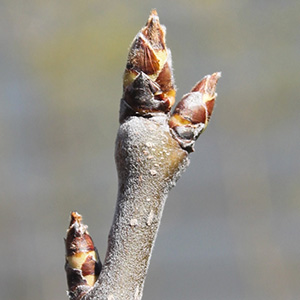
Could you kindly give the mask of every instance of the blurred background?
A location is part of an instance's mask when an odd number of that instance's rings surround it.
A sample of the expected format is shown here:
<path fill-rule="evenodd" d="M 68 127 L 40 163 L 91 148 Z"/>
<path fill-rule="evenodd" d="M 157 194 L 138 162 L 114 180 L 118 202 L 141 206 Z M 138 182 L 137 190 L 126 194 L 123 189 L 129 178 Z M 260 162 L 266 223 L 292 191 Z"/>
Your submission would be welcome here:
<path fill-rule="evenodd" d="M 64 237 L 69 221 L 69 211 L 76 210 L 82 214 L 103 259 L 105 254 L 108 232 L 111 224 L 117 193 L 117 179 L 114 161 L 114 143 L 118 125 L 119 100 L 122 92 L 122 78 L 130 42 L 145 23 L 152 8 L 157 8 L 162 24 L 167 26 L 167 42 L 172 51 L 179 100 L 204 75 L 221 70 L 223 75 L 218 86 L 217 106 L 208 129 L 199 140 L 189 168 L 169 195 L 146 282 L 143 299 L 270 300 L 282 300 L 299 299 L 300 281 L 300 116 L 299 86 L 300 74 L 300 2 L 296 0 L 248 1 L 244 0 L 176 1 L 128 1 L 80 0 L 26 1 L 2 0 L 0 4 L 0 105 L 0 298 L 4 300 L 38 300 L 67 299 L 64 266 Z"/>

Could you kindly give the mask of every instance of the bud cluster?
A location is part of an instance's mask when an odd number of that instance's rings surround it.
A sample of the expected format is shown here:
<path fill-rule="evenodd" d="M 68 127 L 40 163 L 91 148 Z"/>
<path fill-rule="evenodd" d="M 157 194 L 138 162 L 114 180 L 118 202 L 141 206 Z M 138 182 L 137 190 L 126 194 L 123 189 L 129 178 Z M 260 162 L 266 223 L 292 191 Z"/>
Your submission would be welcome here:
<path fill-rule="evenodd" d="M 151 117 L 158 113 L 165 113 L 169 118 L 169 113 L 175 102 L 176 89 L 173 75 L 171 54 L 170 50 L 166 47 L 165 36 L 165 27 L 159 23 L 159 17 L 154 9 L 150 14 L 149 18 L 145 26 L 139 32 L 134 39 L 130 48 L 123 80 L 123 95 L 121 100 L 120 117 L 121 124 L 130 116 L 136 116 Z M 199 136 L 206 128 L 213 110 L 215 101 L 217 95 L 215 92 L 217 82 L 221 75 L 220 71 L 206 76 L 194 86 L 194 88 L 180 100 L 169 120 L 169 126 L 171 132 L 182 148 L 189 152 L 194 151 L 194 143 Z"/>

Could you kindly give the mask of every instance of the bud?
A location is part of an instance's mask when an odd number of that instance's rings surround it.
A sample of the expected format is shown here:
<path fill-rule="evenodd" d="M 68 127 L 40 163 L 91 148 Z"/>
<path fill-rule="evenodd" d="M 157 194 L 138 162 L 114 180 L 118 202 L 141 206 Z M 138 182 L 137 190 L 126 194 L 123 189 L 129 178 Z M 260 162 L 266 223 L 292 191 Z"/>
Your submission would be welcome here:
<path fill-rule="evenodd" d="M 67 233 L 67 238 L 65 239 L 66 253 L 66 260 L 65 269 L 67 274 L 67 278 L 70 298 L 74 299 L 78 299 L 84 295 L 95 283 L 100 273 L 101 268 L 101 264 L 97 250 L 94 246 L 92 239 L 87 230 L 87 226 L 81 223 L 82 219 L 82 216 L 76 212 L 71 212 L 71 221 Z"/>
<path fill-rule="evenodd" d="M 121 100 L 121 114 L 120 119 L 121 123 L 127 117 L 131 115 L 150 115 L 156 112 L 162 112 L 167 113 L 171 108 L 175 101 L 175 86 L 174 82 L 170 50 L 166 48 L 165 37 L 165 27 L 160 24 L 157 13 L 154 9 L 150 15 L 147 23 L 136 36 L 133 41 L 130 48 L 126 67 L 123 79 L 123 96 Z"/>
<path fill-rule="evenodd" d="M 190 93 L 184 95 L 176 107 L 169 121 L 169 125 L 174 136 L 182 147 L 189 152 L 194 152 L 194 143 L 201 133 L 206 129 L 214 107 L 215 100 L 217 95 L 215 92 L 217 82 L 222 73 L 218 72 L 211 75 L 206 76 L 194 86 Z"/>

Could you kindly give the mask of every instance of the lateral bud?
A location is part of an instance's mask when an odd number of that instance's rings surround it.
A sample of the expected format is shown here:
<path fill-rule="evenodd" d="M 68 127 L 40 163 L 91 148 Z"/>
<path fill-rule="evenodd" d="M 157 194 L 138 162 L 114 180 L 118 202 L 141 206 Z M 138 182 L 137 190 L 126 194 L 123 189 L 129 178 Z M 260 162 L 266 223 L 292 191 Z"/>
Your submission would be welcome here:
<path fill-rule="evenodd" d="M 154 9 L 150 14 L 149 18 L 146 24 L 135 37 L 131 45 L 123 78 L 123 95 L 121 102 L 120 122 L 123 122 L 127 117 L 132 115 L 151 116 L 152 113 L 161 112 L 165 113 L 169 112 L 172 106 L 175 102 L 175 98 L 176 90 L 173 75 L 171 56 L 171 51 L 167 48 L 165 40 L 165 27 L 160 24 L 158 14 Z M 140 96 L 147 96 L 141 100 Z"/>
<path fill-rule="evenodd" d="M 194 152 L 194 144 L 199 136 L 207 127 L 209 121 L 212 114 L 217 93 L 215 93 L 217 81 L 221 76 L 221 72 L 217 72 L 206 76 L 193 87 L 191 91 L 182 98 L 176 107 L 169 121 L 169 125 L 173 134 L 183 149 L 189 152 Z"/>
<path fill-rule="evenodd" d="M 97 250 L 94 246 L 93 241 L 87 230 L 88 226 L 81 223 L 82 219 L 82 216 L 76 212 L 71 212 L 71 219 L 69 227 L 67 231 L 67 236 L 65 240 L 66 252 L 66 260 L 65 267 L 67 278 L 70 299 L 74 300 L 79 299 L 89 291 L 96 281 L 101 271 L 101 264 Z"/>

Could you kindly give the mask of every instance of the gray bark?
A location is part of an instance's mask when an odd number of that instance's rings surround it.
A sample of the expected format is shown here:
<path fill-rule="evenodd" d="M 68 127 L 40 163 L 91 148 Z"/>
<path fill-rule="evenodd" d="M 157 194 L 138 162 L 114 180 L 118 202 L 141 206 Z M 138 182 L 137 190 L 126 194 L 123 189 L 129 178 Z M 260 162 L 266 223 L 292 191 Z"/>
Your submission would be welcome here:
<path fill-rule="evenodd" d="M 131 117 L 120 126 L 116 142 L 115 156 L 119 180 L 118 198 L 113 222 L 109 236 L 107 253 L 100 276 L 93 289 L 83 298 L 87 300 L 137 300 L 142 298 L 143 288 L 154 243 L 157 235 L 165 202 L 169 191 L 185 169 L 189 162 L 186 151 L 181 148 L 178 143 L 171 135 L 165 114 L 159 114 L 155 117 L 150 118 L 136 117 Z"/>

